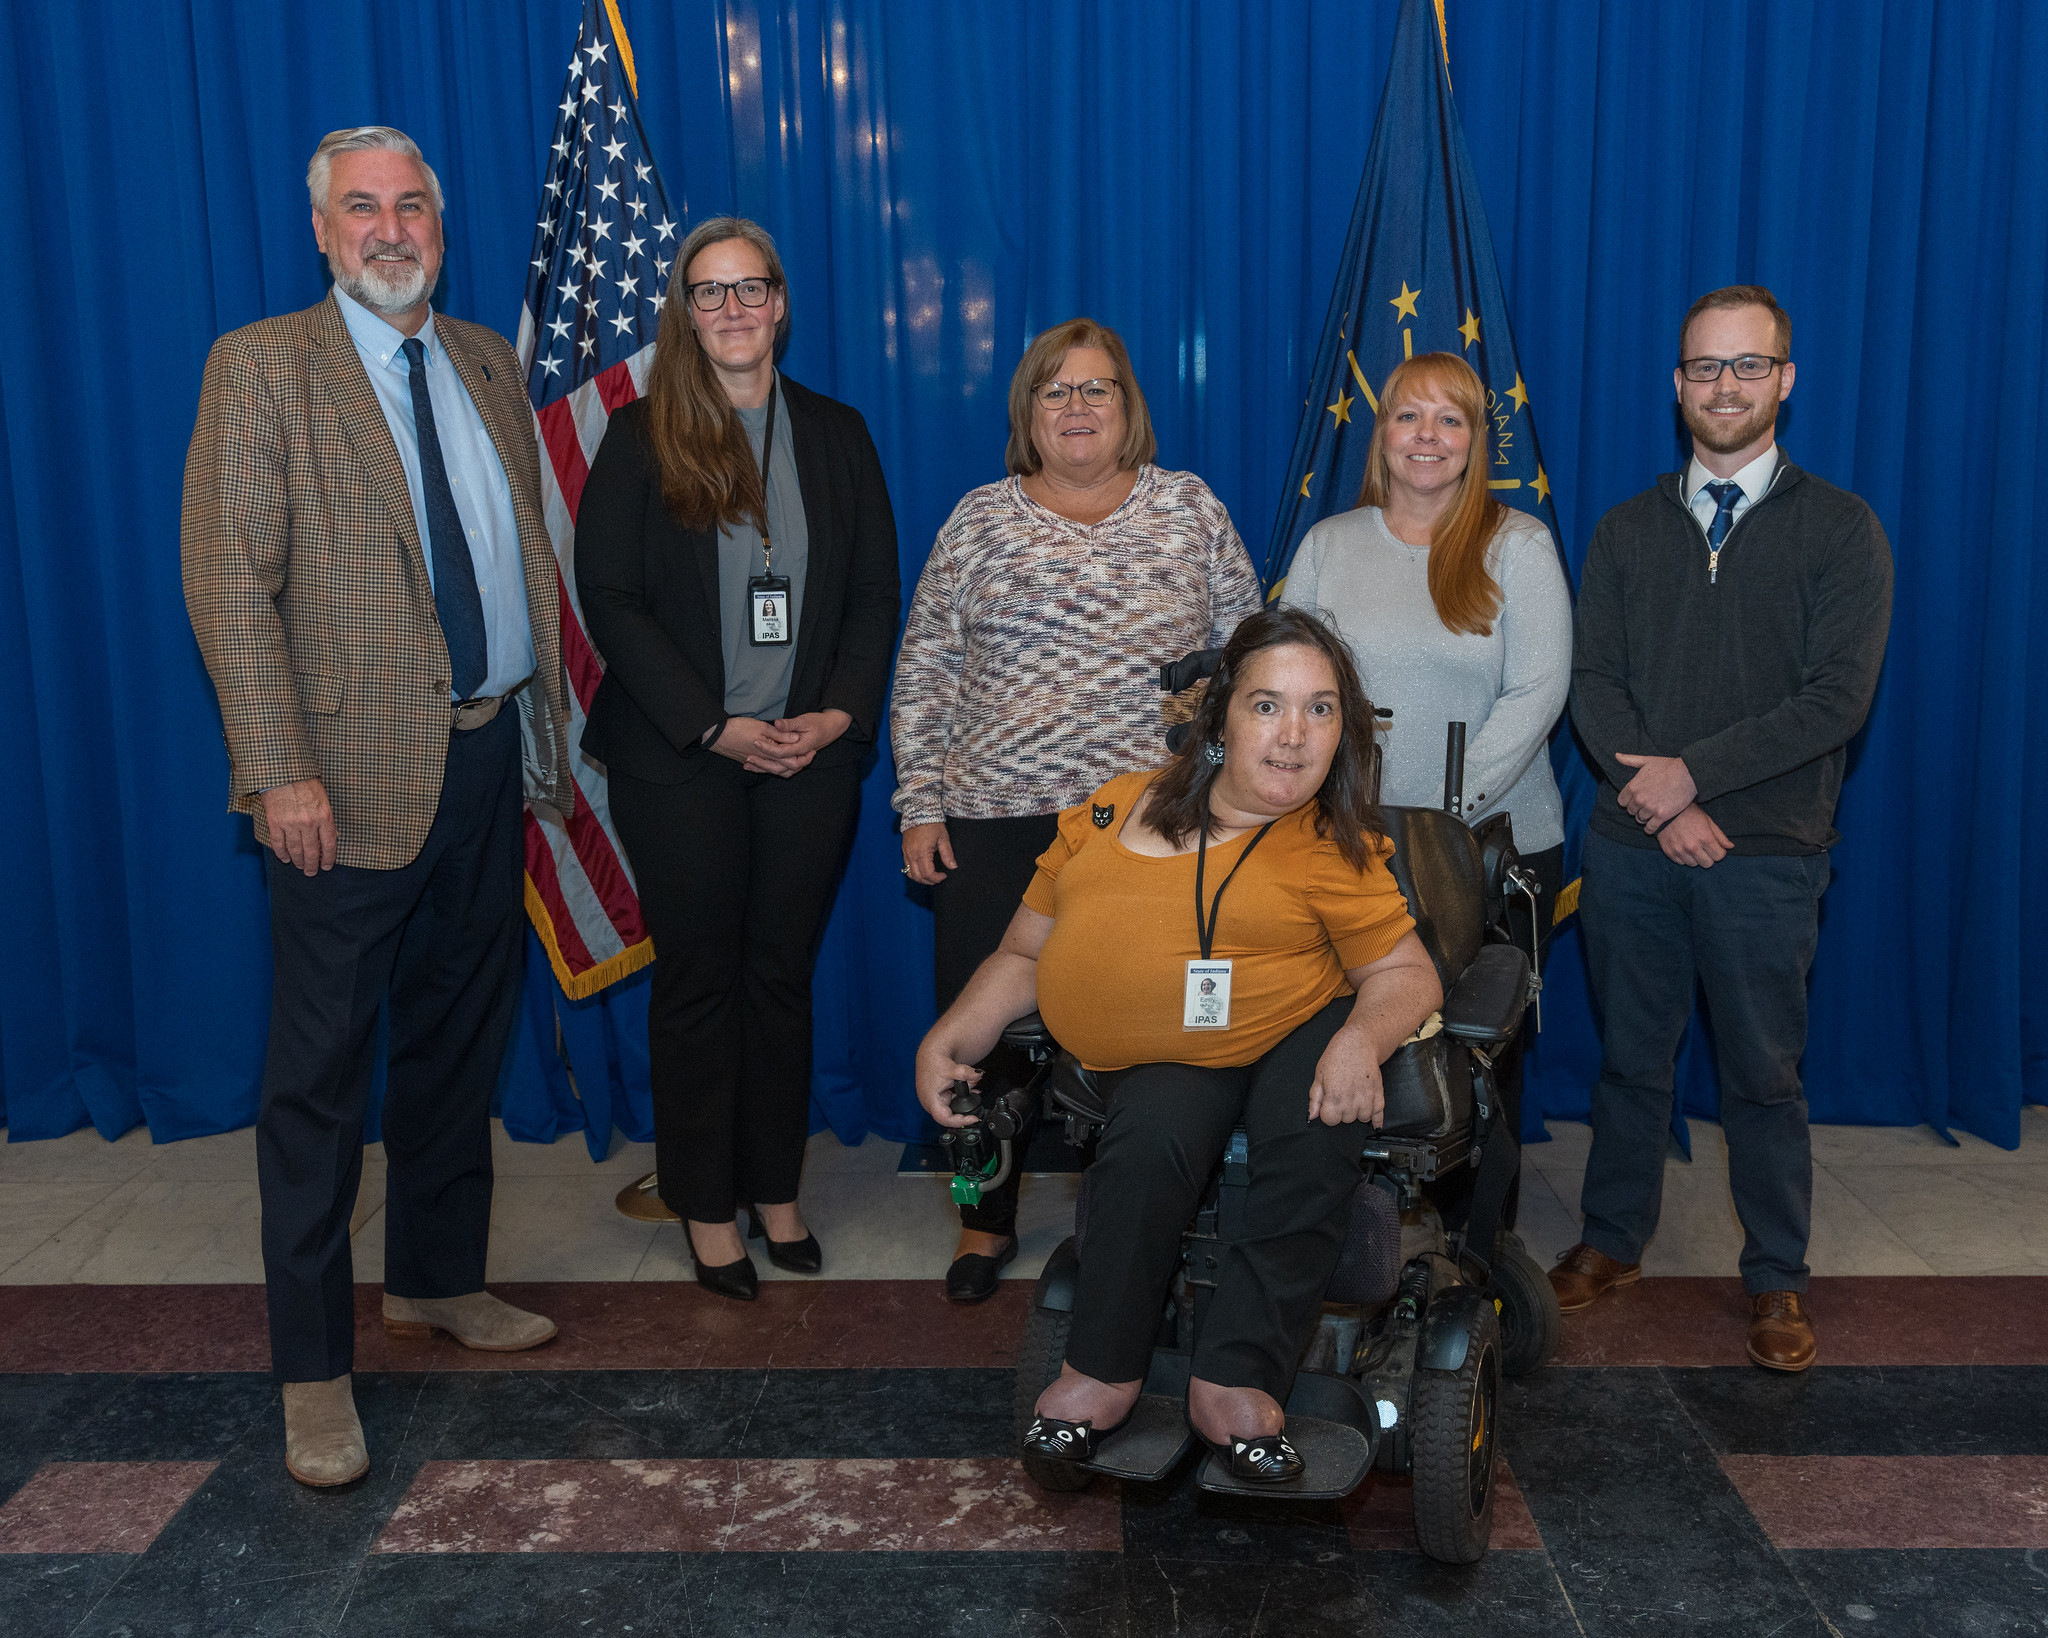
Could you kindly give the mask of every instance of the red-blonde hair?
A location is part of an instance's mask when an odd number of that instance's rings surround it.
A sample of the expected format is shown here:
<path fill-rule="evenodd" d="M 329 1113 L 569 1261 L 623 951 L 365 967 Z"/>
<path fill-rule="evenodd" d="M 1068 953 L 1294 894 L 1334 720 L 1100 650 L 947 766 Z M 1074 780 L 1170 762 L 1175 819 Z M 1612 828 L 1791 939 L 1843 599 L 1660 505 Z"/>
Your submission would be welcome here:
<path fill-rule="evenodd" d="M 1470 366 L 1455 354 L 1433 351 L 1404 361 L 1390 373 L 1379 393 L 1377 416 L 1357 506 L 1386 507 L 1391 485 L 1391 468 L 1384 443 L 1394 411 L 1405 401 L 1426 398 L 1449 403 L 1464 416 L 1472 433 L 1467 463 L 1455 497 L 1432 533 L 1426 579 L 1439 619 L 1450 631 L 1488 636 L 1501 605 L 1501 590 L 1486 566 L 1486 552 L 1507 508 L 1491 492 L 1487 480 L 1492 448 L 1485 387 Z"/>

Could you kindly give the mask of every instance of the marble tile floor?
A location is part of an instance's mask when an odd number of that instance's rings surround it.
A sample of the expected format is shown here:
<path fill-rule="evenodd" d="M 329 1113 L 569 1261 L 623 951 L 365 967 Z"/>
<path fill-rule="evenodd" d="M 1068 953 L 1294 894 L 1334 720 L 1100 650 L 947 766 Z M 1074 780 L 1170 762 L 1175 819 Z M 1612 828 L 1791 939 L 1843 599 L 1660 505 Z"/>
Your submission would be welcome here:
<path fill-rule="evenodd" d="M 45 1142 L 0 1145 L 0 1284 L 226 1284 L 261 1281 L 252 1130 L 156 1146 L 140 1128 L 109 1144 L 89 1130 Z M 2048 1274 L 2048 1108 L 2025 1109 L 2021 1147 L 2008 1152 L 1964 1134 L 1953 1148 L 1928 1128 L 1815 1127 L 1815 1227 L 1810 1259 L 1815 1275 Z M 593 1164 L 580 1133 L 546 1146 L 513 1142 L 493 1123 L 496 1167 L 490 1278 L 503 1281 L 669 1281 L 690 1277 L 679 1230 L 625 1220 L 611 1205 L 618 1188 L 652 1167 L 652 1147 L 616 1139 L 606 1160 Z M 875 1138 L 849 1148 L 824 1131 L 812 1137 L 803 1187 L 806 1209 L 835 1279 L 940 1279 L 958 1230 L 943 1176 L 897 1172 L 902 1145 Z M 1644 1257 L 1649 1275 L 1718 1276 L 1734 1272 L 1742 1240 L 1728 1194 L 1726 1150 L 1718 1124 L 1691 1123 L 1692 1159 L 1668 1158 L 1662 1228 Z M 1591 1134 L 1581 1123 L 1553 1122 L 1550 1142 L 1526 1148 L 1520 1229 L 1532 1253 L 1546 1262 L 1578 1238 L 1578 1196 Z M 1075 1176 L 1051 1173 L 1026 1180 L 1020 1217 L 1022 1249 L 1007 1278 L 1031 1280 L 1070 1227 Z M 375 1279 L 382 1263 L 384 1167 L 381 1146 L 369 1146 L 352 1222 L 358 1279 Z M 766 1280 L 797 1278 L 756 1259 Z"/>

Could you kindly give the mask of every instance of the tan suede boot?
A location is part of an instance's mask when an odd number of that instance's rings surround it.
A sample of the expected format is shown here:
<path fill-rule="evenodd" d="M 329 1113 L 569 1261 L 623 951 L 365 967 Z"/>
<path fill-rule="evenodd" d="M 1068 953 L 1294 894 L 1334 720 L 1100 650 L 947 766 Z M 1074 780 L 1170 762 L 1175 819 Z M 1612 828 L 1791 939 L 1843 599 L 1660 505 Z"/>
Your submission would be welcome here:
<path fill-rule="evenodd" d="M 286 1467 L 294 1480 L 311 1487 L 334 1487 L 360 1479 L 370 1468 L 365 1441 L 353 1401 L 351 1375 L 346 1373 L 329 1381 L 286 1383 L 281 1386 L 286 1428 Z"/>
<path fill-rule="evenodd" d="M 557 1326 L 545 1317 L 523 1311 L 482 1290 L 458 1297 L 438 1299 L 405 1298 L 386 1293 L 383 1299 L 383 1320 L 388 1333 L 402 1337 L 424 1339 L 441 1330 L 465 1347 L 482 1351 L 522 1351 L 545 1343 L 557 1335 Z"/>

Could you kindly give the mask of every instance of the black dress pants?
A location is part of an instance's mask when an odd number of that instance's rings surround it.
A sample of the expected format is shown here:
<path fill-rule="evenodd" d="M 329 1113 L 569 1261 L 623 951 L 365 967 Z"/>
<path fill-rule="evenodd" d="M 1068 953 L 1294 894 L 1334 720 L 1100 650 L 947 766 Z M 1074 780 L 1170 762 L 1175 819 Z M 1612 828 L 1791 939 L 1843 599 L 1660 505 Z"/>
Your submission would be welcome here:
<path fill-rule="evenodd" d="M 1036 860 L 1056 840 L 1058 813 L 991 819 L 947 819 L 948 832 L 957 866 L 932 890 L 935 919 L 935 984 L 937 1011 L 944 1014 L 982 962 L 997 949 L 1034 875 Z M 1001 1236 L 1013 1233 L 1021 1178 L 1015 1169 L 1002 1186 L 986 1192 L 979 1204 L 959 1208 L 964 1228 Z M 1039 1124 L 1036 1111 L 1013 1141 L 1013 1152 L 1021 1163 Z"/>
<path fill-rule="evenodd" d="M 387 1160 L 384 1288 L 415 1299 L 460 1296 L 483 1289 L 493 1181 L 488 1113 L 518 1001 L 522 936 L 522 783 L 518 712 L 507 708 L 483 728 L 451 735 L 440 801 L 426 841 L 410 865 L 390 871 L 339 866 L 310 877 L 266 851 L 274 948 L 273 1005 L 256 1139 L 273 1371 L 283 1381 L 324 1381 L 352 1370 L 354 1309 L 349 1227 L 361 1173 L 362 1141 L 380 1007 L 389 1000 L 388 1073 L 382 1120 Z"/>
<path fill-rule="evenodd" d="M 1229 1249 L 1218 1275 L 1193 1362 L 1193 1375 L 1219 1385 L 1258 1388 L 1284 1403 L 1343 1246 L 1351 1197 L 1360 1178 L 1360 1153 L 1372 1129 L 1360 1124 L 1330 1126 L 1308 1118 L 1308 1096 L 1322 1052 L 1350 1016 L 1355 997 L 1337 998 L 1250 1066 L 1219 1069 L 1168 1063 L 1138 1065 L 1105 1078 L 1113 1101 L 1090 1174 L 1089 1215 L 1066 1358 L 1078 1371 L 1110 1383 L 1144 1378 L 1182 1238 L 1236 1123 L 1247 1126 L 1250 1171 L 1243 1238 Z"/>
<path fill-rule="evenodd" d="M 1637 1262 L 1657 1226 L 1673 1102 L 1675 1058 L 1693 1011 L 1696 982 L 1704 990 L 1719 1062 L 1721 1122 L 1728 1145 L 1731 1194 L 1746 1237 L 1739 1267 L 1748 1293 L 1807 1290 L 1812 1178 L 1808 1112 L 1799 1070 L 1807 1029 L 1807 978 L 1817 945 L 1819 905 L 1831 875 L 1828 854 L 1783 856 L 1731 854 L 1706 869 L 1677 864 L 1655 847 L 1634 847 L 1595 832 L 1586 840 L 1580 913 L 1603 1042 L 1602 1072 L 1592 1092 L 1592 1145 L 1582 1188 L 1585 1243 L 1622 1262 Z"/>
<path fill-rule="evenodd" d="M 747 772 L 735 761 L 714 753 L 692 758 L 693 777 L 681 784 L 653 784 L 612 770 L 609 789 L 613 817 L 633 867 L 640 902 L 656 951 L 649 1006 L 650 1063 L 659 1190 L 664 1203 L 688 1221 L 729 1222 L 742 1204 L 780 1204 L 796 1200 L 807 1134 L 812 1056 L 811 973 L 858 817 L 860 772 L 857 762 L 809 767 L 789 778 Z"/>

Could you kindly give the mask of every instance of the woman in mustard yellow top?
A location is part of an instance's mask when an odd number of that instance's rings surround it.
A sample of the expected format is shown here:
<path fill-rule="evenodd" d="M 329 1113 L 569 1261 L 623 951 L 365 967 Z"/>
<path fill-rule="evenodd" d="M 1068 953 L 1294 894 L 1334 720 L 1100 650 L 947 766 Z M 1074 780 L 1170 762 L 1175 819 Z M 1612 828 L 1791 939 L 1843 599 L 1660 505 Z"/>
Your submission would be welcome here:
<path fill-rule="evenodd" d="M 1029 1447 L 1050 1457 L 1086 1461 L 1137 1401 L 1181 1234 L 1236 1122 L 1245 1122 L 1251 1149 L 1246 1235 L 1222 1268 L 1192 1368 L 1189 1419 L 1243 1477 L 1285 1481 L 1303 1468 L 1284 1436 L 1282 1402 L 1339 1253 L 1362 1140 L 1355 1123 L 1377 1124 L 1384 1106 L 1379 1066 L 1442 1001 L 1438 980 L 1384 860 L 1369 751 L 1372 717 L 1346 646 L 1324 623 L 1299 609 L 1266 608 L 1237 627 L 1183 753 L 1164 769 L 1119 777 L 1067 812 L 1003 941 L 919 1048 L 918 1096 L 939 1123 L 957 1127 L 948 1098 L 1011 1021 L 1037 1007 L 1062 1045 L 1102 1075 L 1111 1110 L 1094 1162 L 1089 1225 L 1063 1373 L 1040 1397 Z"/>

